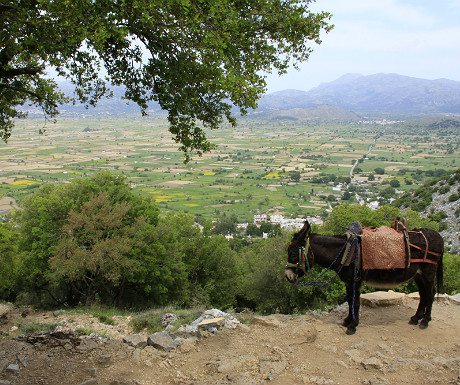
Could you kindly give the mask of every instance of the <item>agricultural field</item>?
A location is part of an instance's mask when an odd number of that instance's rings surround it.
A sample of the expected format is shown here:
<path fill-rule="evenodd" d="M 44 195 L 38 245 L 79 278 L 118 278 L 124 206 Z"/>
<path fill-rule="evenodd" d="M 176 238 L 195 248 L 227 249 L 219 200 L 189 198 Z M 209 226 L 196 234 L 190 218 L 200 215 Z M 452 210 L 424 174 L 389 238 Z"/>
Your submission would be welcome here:
<path fill-rule="evenodd" d="M 210 219 L 227 216 L 237 216 L 238 220 L 252 222 L 253 214 L 282 214 L 288 217 L 325 216 L 330 207 L 345 199 L 351 202 L 378 200 L 384 202 L 406 191 L 414 190 L 442 170 L 454 170 L 460 167 L 460 129 L 456 126 L 435 125 L 443 118 L 406 122 L 372 122 L 348 124 L 283 121 L 265 121 L 247 118 L 240 120 L 237 128 L 224 127 L 219 130 L 207 132 L 210 141 L 218 145 L 217 149 L 200 157 L 196 156 L 187 164 L 167 129 L 167 121 L 160 116 L 143 118 L 97 118 L 61 119 L 55 124 L 48 124 L 44 136 L 37 133 L 43 126 L 43 119 L 31 119 L 18 122 L 8 143 L 0 143 L 0 210 L 7 210 L 44 183 L 61 182 L 88 175 L 102 169 L 125 175 L 135 192 L 152 197 L 162 210 L 180 210 Z"/>

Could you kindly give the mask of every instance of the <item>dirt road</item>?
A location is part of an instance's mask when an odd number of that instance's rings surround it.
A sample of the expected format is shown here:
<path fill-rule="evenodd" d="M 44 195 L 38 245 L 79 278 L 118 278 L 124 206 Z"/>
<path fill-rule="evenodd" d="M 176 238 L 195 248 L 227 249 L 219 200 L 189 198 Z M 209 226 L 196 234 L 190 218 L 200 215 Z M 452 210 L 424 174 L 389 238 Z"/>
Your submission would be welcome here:
<path fill-rule="evenodd" d="M 188 338 L 177 351 L 161 352 L 150 346 L 140 349 L 128 346 L 117 337 L 130 332 L 125 320 L 120 319 L 114 330 L 115 338 L 107 340 L 89 339 L 77 346 L 71 340 L 60 343 L 28 343 L 4 338 L 0 343 L 0 385 L 39 384 L 86 385 L 90 384 L 135 385 L 159 384 L 218 385 L 228 384 L 237 385 L 267 384 L 280 385 L 309 384 L 342 385 L 459 384 L 460 332 L 460 306 L 444 300 L 435 302 L 432 321 L 426 331 L 408 324 L 409 317 L 415 312 L 417 301 L 406 297 L 403 304 L 380 308 L 362 307 L 360 325 L 355 335 L 349 337 L 340 323 L 344 315 L 342 307 L 323 314 L 312 313 L 294 316 L 279 315 L 247 317 L 251 321 L 232 330 L 222 330 L 214 334 L 203 332 L 199 338 Z M 14 321 L 11 316 L 1 329 L 6 334 Z M 35 314 L 36 318 L 44 317 L 49 318 L 49 314 Z M 91 324 L 94 329 L 100 326 L 92 318 Z M 81 318 L 80 323 L 88 322 Z M 64 314 L 59 319 L 65 320 Z"/>

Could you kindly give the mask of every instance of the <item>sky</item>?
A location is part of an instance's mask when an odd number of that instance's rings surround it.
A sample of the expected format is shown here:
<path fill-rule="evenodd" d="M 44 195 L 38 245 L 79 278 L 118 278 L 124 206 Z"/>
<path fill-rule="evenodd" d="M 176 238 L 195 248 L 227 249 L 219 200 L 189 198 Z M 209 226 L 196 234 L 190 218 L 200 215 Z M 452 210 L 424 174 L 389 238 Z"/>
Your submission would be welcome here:
<path fill-rule="evenodd" d="M 460 0 L 318 0 L 309 7 L 314 12 L 323 10 L 333 14 L 331 22 L 335 26 L 332 31 L 321 36 L 322 44 L 318 45 L 312 42 L 313 51 L 308 61 L 300 65 L 300 71 L 292 69 L 285 75 L 270 74 L 267 78 L 268 93 L 288 89 L 294 89 L 307 91 L 323 83 L 333 81 L 345 74 L 352 73 L 367 75 L 379 73 L 392 73 L 431 80 L 443 78 L 460 81 Z"/>

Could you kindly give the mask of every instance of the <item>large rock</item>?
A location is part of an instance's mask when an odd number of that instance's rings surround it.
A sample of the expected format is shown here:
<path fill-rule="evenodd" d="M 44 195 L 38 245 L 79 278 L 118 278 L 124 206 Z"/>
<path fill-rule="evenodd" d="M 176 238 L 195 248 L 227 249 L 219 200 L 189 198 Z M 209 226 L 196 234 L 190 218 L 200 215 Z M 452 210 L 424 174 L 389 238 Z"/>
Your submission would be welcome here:
<path fill-rule="evenodd" d="M 451 301 L 457 304 L 460 304 L 460 293 L 458 294 L 456 294 L 452 296 L 449 296 Z"/>
<path fill-rule="evenodd" d="M 166 313 L 161 317 L 160 322 L 161 326 L 165 327 L 165 328 L 170 325 L 179 320 L 176 314 L 170 313 Z"/>
<path fill-rule="evenodd" d="M 137 334 L 135 335 L 131 335 L 123 337 L 122 341 L 126 343 L 130 346 L 141 349 L 147 346 L 147 342 L 144 336 Z"/>
<path fill-rule="evenodd" d="M 224 322 L 223 326 L 228 329 L 233 329 L 237 327 L 241 323 L 237 319 L 228 313 L 226 313 L 217 309 L 212 309 L 204 312 L 202 314 L 199 318 L 194 321 L 189 325 L 182 326 L 177 330 L 180 332 L 193 333 L 198 331 L 198 325 L 205 320 L 220 318 L 224 318 Z"/>
<path fill-rule="evenodd" d="M 157 349 L 165 351 L 171 351 L 175 349 L 177 347 L 172 338 L 167 332 L 158 332 L 149 336 L 147 340 L 147 345 L 152 346 Z"/>
<path fill-rule="evenodd" d="M 217 317 L 219 318 L 214 318 L 208 319 L 201 321 L 197 326 L 199 331 L 200 330 L 208 330 L 211 328 L 215 328 L 222 327 L 225 323 L 225 318 L 221 317 Z"/>
<path fill-rule="evenodd" d="M 372 293 L 368 293 L 361 295 L 361 304 L 372 307 L 376 307 L 396 305 L 402 304 L 404 299 L 405 295 L 404 293 L 398 293 L 391 290 L 387 292 L 381 291 L 374 292 Z"/>

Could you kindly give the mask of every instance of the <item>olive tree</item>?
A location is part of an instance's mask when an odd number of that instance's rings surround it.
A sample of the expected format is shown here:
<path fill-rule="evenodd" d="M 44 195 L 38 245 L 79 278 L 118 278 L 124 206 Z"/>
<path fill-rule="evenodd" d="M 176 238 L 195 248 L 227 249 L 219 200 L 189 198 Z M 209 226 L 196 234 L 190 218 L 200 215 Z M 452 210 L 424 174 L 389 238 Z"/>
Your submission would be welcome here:
<path fill-rule="evenodd" d="M 237 124 L 231 110 L 233 105 L 242 113 L 256 106 L 256 102 L 266 89 L 266 74 L 276 70 L 281 75 L 291 66 L 307 60 L 312 52 L 311 43 L 321 44 L 320 33 L 331 31 L 330 14 L 326 12 L 313 13 L 309 9 L 310 0 L 216 0 L 210 1 L 188 0 L 78 0 L 74 1 L 52 0 L 0 0 L 0 136 L 6 141 L 10 135 L 15 119 L 26 115 L 23 103 L 29 103 L 41 107 L 47 118 L 54 118 L 58 113 L 58 106 L 68 100 L 60 91 L 57 83 L 46 74 L 49 67 L 75 84 L 74 100 L 94 106 L 99 99 L 110 94 L 110 86 L 124 86 L 124 99 L 137 103 L 144 115 L 150 102 L 156 101 L 168 114 L 171 133 L 188 161 L 191 152 L 209 151 L 213 147 L 206 137 L 204 128 L 216 129 L 224 121 Z"/>

